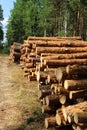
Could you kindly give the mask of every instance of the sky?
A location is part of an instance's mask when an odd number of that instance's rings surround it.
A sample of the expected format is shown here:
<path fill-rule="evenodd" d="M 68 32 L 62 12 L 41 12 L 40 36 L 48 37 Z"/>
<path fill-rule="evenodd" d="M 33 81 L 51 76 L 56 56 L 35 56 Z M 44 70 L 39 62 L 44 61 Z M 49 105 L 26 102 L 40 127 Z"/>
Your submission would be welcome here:
<path fill-rule="evenodd" d="M 10 17 L 10 12 L 13 8 L 14 3 L 13 5 L 13 3 L 17 0 L 0 0 L 0 5 L 1 5 L 3 10 L 3 14 L 4 20 L 2 22 L 3 26 L 3 30 L 5 34 L 6 32 L 6 26 L 8 22 L 8 18 Z M 4 42 L 6 40 L 5 35 L 4 33 Z"/>

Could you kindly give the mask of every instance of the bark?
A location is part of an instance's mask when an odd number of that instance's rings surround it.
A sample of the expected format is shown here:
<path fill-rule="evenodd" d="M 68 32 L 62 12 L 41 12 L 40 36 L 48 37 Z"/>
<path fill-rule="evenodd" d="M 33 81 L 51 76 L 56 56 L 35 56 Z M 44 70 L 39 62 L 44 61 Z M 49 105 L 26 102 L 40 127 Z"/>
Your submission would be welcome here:
<path fill-rule="evenodd" d="M 56 113 L 56 109 L 58 108 L 55 107 L 53 108 L 46 105 L 43 105 L 42 108 L 42 113 L 44 113 L 51 114 L 51 115 Z"/>
<path fill-rule="evenodd" d="M 65 80 L 64 83 L 64 88 L 68 90 L 82 90 L 87 89 L 87 79 L 83 79 L 85 80 Z"/>
<path fill-rule="evenodd" d="M 66 68 L 66 72 L 70 75 L 77 75 L 80 79 L 80 77 L 83 78 L 87 78 L 87 66 L 81 65 L 71 65 L 73 66 L 68 65 Z"/>
<path fill-rule="evenodd" d="M 61 60 L 44 60 L 44 65 L 46 65 L 50 68 L 56 68 L 61 66 L 65 67 L 64 66 L 77 64 L 82 65 L 87 65 L 87 59 L 66 59 L 68 60 L 63 59 Z"/>
<path fill-rule="evenodd" d="M 81 123 L 87 123 L 87 112 L 78 112 L 74 114 L 74 121 L 76 124 Z"/>
<path fill-rule="evenodd" d="M 61 105 L 59 101 L 59 95 L 48 95 L 50 96 L 46 96 L 46 102 L 47 106 L 54 106 L 61 107 Z"/>
<path fill-rule="evenodd" d="M 53 90 L 40 90 L 38 93 L 38 98 L 41 99 L 42 99 L 48 95 L 51 95 L 52 91 Z"/>
<path fill-rule="evenodd" d="M 47 117 L 49 118 L 45 118 L 45 128 L 55 127 L 56 125 L 56 118 L 54 117 Z"/>
<path fill-rule="evenodd" d="M 63 39 L 62 40 L 68 39 L 72 40 L 70 39 L 75 40 L 81 40 L 81 37 L 79 36 L 67 37 L 37 37 L 29 36 L 27 40 L 42 40 L 46 41 L 50 40 L 51 41 L 59 40 Z"/>
<path fill-rule="evenodd" d="M 74 121 L 74 114 L 77 112 L 87 112 L 87 102 L 85 101 L 86 102 L 82 102 L 75 105 L 71 105 L 67 107 L 63 108 L 62 107 L 62 111 L 64 116 L 65 121 L 69 120 L 68 119 L 69 114 L 71 117 L 71 121 L 69 121 L 70 123 L 73 119 Z"/>
<path fill-rule="evenodd" d="M 70 99 L 75 99 L 80 98 L 87 99 L 87 89 L 85 90 L 80 90 L 74 91 L 70 91 L 69 96 Z"/>
<path fill-rule="evenodd" d="M 46 53 L 60 53 L 64 54 L 69 53 L 67 54 L 71 53 L 84 52 L 86 52 L 87 51 L 87 47 L 36 47 L 36 54 L 38 55 L 42 55 L 40 54 L 45 52 Z"/>
<path fill-rule="evenodd" d="M 48 74 L 46 72 L 42 71 L 38 71 L 37 74 L 37 81 L 45 81 L 47 78 Z"/>
<path fill-rule="evenodd" d="M 64 54 L 54 54 L 50 53 L 52 54 L 47 53 L 48 55 L 43 54 L 46 56 L 41 56 L 40 61 L 41 59 L 41 62 L 45 60 L 50 60 L 51 59 L 55 60 L 62 59 L 78 59 L 87 58 L 87 52 L 81 52 L 79 53 L 78 51 L 78 53 Z"/>

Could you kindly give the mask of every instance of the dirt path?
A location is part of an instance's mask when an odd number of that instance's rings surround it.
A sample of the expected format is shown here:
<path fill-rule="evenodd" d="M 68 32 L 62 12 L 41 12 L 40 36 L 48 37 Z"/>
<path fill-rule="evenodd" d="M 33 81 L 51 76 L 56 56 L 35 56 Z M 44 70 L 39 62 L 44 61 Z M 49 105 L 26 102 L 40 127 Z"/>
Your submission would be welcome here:
<path fill-rule="evenodd" d="M 38 95 L 37 82 L 30 82 L 25 78 L 23 76 L 23 72 L 19 65 L 13 63 L 9 63 L 9 56 L 6 56 L 0 55 L 0 130 L 45 130 L 44 125 L 44 115 L 42 115 L 41 111 L 41 107 L 40 102 L 38 99 Z M 51 130 L 55 130 L 53 129 L 48 129 Z"/>
<path fill-rule="evenodd" d="M 21 114 L 15 103 L 16 96 L 14 92 L 13 86 L 14 86 L 12 71 L 14 69 L 15 69 L 16 66 L 10 67 L 8 66 L 10 66 L 9 63 L 8 56 L 0 56 L 0 130 L 8 130 L 6 129 L 10 130 L 13 129 L 14 126 L 15 128 L 15 124 L 19 124 L 16 122 L 18 121 L 17 118 L 20 117 L 20 113 Z"/>

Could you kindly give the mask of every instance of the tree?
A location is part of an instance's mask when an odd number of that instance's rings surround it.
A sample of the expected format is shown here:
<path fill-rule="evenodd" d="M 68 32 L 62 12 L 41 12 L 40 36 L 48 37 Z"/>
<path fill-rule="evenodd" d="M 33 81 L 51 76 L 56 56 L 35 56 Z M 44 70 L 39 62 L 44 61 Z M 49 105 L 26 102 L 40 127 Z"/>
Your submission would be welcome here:
<path fill-rule="evenodd" d="M 0 41 L 4 40 L 3 39 L 3 34 L 4 36 L 2 28 L 2 23 L 0 22 Z M 3 19 L 3 12 L 1 4 L 0 6 L 0 21 L 2 21 Z"/>
<path fill-rule="evenodd" d="M 86 0 L 82 1 L 83 0 L 16 0 L 15 4 L 14 2 L 14 7 L 12 11 L 11 10 L 11 15 L 9 19 L 9 22 L 7 28 L 7 40 L 11 43 L 15 41 L 20 42 L 22 43 L 24 39 L 28 39 L 26 38 L 31 35 L 34 36 L 81 36 L 81 34 L 86 34 L 87 26 L 87 4 Z"/>

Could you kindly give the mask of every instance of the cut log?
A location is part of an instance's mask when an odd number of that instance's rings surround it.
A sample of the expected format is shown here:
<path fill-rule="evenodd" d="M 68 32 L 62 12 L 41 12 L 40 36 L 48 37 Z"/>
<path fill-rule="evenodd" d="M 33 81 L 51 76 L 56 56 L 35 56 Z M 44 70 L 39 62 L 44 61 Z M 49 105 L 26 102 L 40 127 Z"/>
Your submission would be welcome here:
<path fill-rule="evenodd" d="M 34 64 L 32 62 L 30 63 L 26 63 L 26 67 L 29 68 L 34 68 Z"/>
<path fill-rule="evenodd" d="M 14 51 L 13 54 L 13 56 L 20 58 L 21 54 L 21 53 Z"/>
<path fill-rule="evenodd" d="M 47 117 L 49 118 L 45 118 L 45 128 L 55 127 L 56 125 L 56 118 L 54 117 Z"/>
<path fill-rule="evenodd" d="M 55 74 L 48 74 L 47 78 L 47 82 L 52 84 L 53 83 L 57 83 L 57 80 Z"/>
<path fill-rule="evenodd" d="M 37 40 L 50 41 L 65 40 L 65 39 L 76 40 L 81 40 L 83 39 L 79 36 L 67 37 L 37 37 L 29 36 L 27 40 L 31 41 L 29 40 L 35 40 L 36 41 Z"/>
<path fill-rule="evenodd" d="M 87 112 L 78 112 L 74 114 L 74 121 L 76 124 L 81 123 L 87 123 Z"/>
<path fill-rule="evenodd" d="M 87 46 L 87 43 L 83 41 L 78 40 L 78 42 L 76 39 L 76 41 L 65 39 L 66 40 L 62 39 L 58 39 L 60 40 L 51 41 L 47 40 L 49 41 L 44 40 L 46 41 L 39 40 L 35 41 L 37 40 L 30 41 L 28 42 L 32 43 L 32 48 L 35 49 L 37 47 L 83 47 Z"/>
<path fill-rule="evenodd" d="M 71 122 L 74 118 L 74 114 L 77 112 L 87 112 L 87 102 L 85 101 L 86 102 L 77 103 L 79 104 L 69 106 L 64 108 L 62 108 L 62 110 L 64 117 L 65 121 L 69 120 L 68 119 L 69 114 L 71 117 Z"/>
<path fill-rule="evenodd" d="M 55 70 L 56 79 L 57 79 L 59 83 L 64 81 L 65 79 L 66 78 L 67 80 L 66 76 L 67 78 L 66 68 L 64 67 L 60 67 Z"/>
<path fill-rule="evenodd" d="M 37 74 L 37 81 L 45 81 L 47 79 L 48 73 L 47 73 L 43 71 L 38 71 Z"/>
<path fill-rule="evenodd" d="M 46 105 L 43 105 L 42 108 L 42 113 L 53 114 L 57 113 L 56 112 L 57 107 L 56 109 L 56 107 L 53 108 Z"/>
<path fill-rule="evenodd" d="M 66 103 L 67 101 L 68 103 L 69 97 L 68 99 L 67 95 L 65 95 L 61 94 L 59 97 L 59 101 L 62 105 Z"/>
<path fill-rule="evenodd" d="M 60 87 L 59 85 L 58 90 L 58 91 L 60 94 L 69 95 L 69 91 L 67 90 L 63 87 Z"/>
<path fill-rule="evenodd" d="M 57 125 L 61 126 L 66 125 L 66 120 L 65 122 L 64 117 L 62 113 L 58 114 L 56 114 L 56 121 Z"/>
<path fill-rule="evenodd" d="M 87 79 L 83 79 L 85 80 L 65 80 L 64 83 L 64 88 L 68 90 L 80 90 L 87 89 Z"/>
<path fill-rule="evenodd" d="M 46 65 L 50 68 L 56 68 L 62 66 L 72 65 L 76 64 L 83 65 L 87 65 L 87 59 L 66 59 L 68 60 L 63 59 L 61 60 L 44 60 L 44 65 Z"/>
<path fill-rule="evenodd" d="M 48 53 L 65 53 L 63 54 L 69 53 L 67 54 L 71 53 L 84 52 L 86 52 L 87 51 L 87 47 L 36 47 L 36 54 L 38 55 L 42 55 L 40 54 L 45 52 Z"/>
<path fill-rule="evenodd" d="M 70 100 L 71 99 L 84 98 L 84 99 L 87 98 L 87 89 L 85 90 L 80 90 L 74 91 L 70 91 L 69 96 Z"/>
<path fill-rule="evenodd" d="M 57 106 L 58 108 L 62 106 L 61 105 L 59 101 L 59 95 L 48 95 L 50 96 L 46 96 L 46 102 L 47 106 Z"/>
<path fill-rule="evenodd" d="M 68 65 L 66 68 L 66 72 L 70 75 L 78 75 L 79 78 L 87 78 L 87 66 L 81 65 L 71 65 L 73 66 Z"/>
<path fill-rule="evenodd" d="M 82 123 L 84 124 L 77 125 L 77 130 L 87 130 L 87 122 L 86 124 Z"/>
<path fill-rule="evenodd" d="M 51 86 L 50 85 L 42 84 L 38 84 L 38 90 L 44 90 L 42 89 L 47 90 L 51 89 Z"/>
<path fill-rule="evenodd" d="M 48 95 L 51 95 L 52 91 L 51 89 L 49 90 L 40 90 L 38 93 L 38 98 L 41 99 L 42 99 Z"/>
<path fill-rule="evenodd" d="M 78 59 L 87 58 L 87 52 L 81 52 L 83 53 L 79 52 L 81 53 L 77 53 L 65 54 L 51 54 L 53 53 L 49 54 L 48 52 L 48 56 L 45 52 L 43 57 L 43 53 L 40 55 L 42 55 L 40 59 L 41 61 L 41 62 L 45 60 L 49 60 L 52 59 L 50 60 L 55 59 L 53 60 L 62 59 Z"/>

